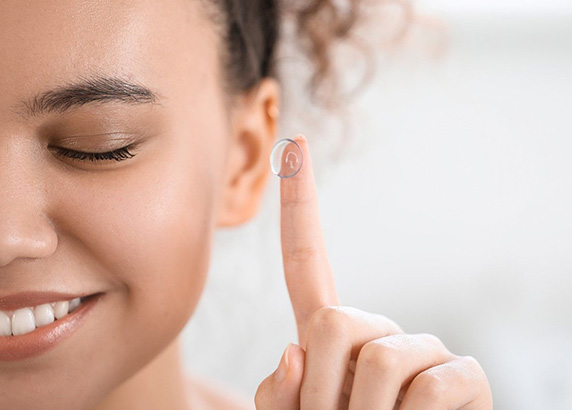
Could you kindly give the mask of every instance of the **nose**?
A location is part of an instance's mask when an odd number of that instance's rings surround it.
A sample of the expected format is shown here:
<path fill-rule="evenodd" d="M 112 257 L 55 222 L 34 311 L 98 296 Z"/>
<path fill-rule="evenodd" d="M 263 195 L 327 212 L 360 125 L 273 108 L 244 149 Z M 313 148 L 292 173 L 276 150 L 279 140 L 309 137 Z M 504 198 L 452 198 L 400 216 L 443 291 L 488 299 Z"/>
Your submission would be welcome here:
<path fill-rule="evenodd" d="M 32 161 L 25 161 L 32 164 L 31 166 L 26 167 L 23 160 L 8 159 L 5 153 L 0 153 L 0 268 L 6 266 L 15 260 L 21 258 L 42 258 L 51 255 L 57 247 L 57 233 L 44 211 L 46 204 L 42 179 L 38 172 L 34 171 Z"/>
<path fill-rule="evenodd" d="M 0 268 L 9 264 L 14 260 L 20 258 L 41 258 L 49 256 L 54 252 L 57 245 L 57 235 L 51 224 L 43 217 L 37 214 L 20 209 L 14 209 L 7 216 L 3 208 L 0 217 Z"/>

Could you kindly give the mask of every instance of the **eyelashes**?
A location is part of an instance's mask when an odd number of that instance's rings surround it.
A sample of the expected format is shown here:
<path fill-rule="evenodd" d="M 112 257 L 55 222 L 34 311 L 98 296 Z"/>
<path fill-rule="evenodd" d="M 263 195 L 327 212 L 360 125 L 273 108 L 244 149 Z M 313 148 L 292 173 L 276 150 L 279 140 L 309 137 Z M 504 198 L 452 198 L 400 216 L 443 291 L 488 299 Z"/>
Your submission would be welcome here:
<path fill-rule="evenodd" d="M 115 161 L 117 162 L 129 159 L 135 156 L 136 154 L 131 153 L 130 150 L 135 144 L 130 144 L 130 145 L 108 152 L 98 153 L 94 153 L 78 151 L 61 148 L 55 148 L 56 154 L 62 157 L 68 158 L 81 161 L 88 161 L 92 162 L 105 161 Z"/>

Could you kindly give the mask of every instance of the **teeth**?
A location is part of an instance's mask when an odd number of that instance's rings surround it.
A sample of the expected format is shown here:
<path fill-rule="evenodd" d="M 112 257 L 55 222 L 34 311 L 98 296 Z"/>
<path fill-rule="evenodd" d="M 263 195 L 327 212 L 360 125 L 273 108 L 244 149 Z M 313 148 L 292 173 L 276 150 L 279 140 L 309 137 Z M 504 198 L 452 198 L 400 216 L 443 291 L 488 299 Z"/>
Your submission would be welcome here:
<path fill-rule="evenodd" d="M 61 301 L 48 303 L 32 307 L 23 308 L 12 311 L 4 311 L 0 310 L 0 337 L 13 335 L 15 336 L 28 333 L 39 327 L 47 325 L 66 316 L 78 307 L 82 302 L 81 298 L 75 298 L 70 301 Z"/>
<path fill-rule="evenodd" d="M 72 312 L 78 305 L 79 307 L 80 302 L 80 298 L 75 298 L 71 300 L 69 304 L 69 312 Z"/>
<path fill-rule="evenodd" d="M 43 326 L 51 323 L 55 320 L 54 311 L 50 303 L 41 305 L 35 307 L 34 312 L 35 319 L 37 327 Z"/>
<path fill-rule="evenodd" d="M 54 314 L 56 318 L 56 319 L 60 319 L 64 317 L 68 314 L 69 310 L 69 301 L 60 301 L 56 303 L 54 307 Z"/>
<path fill-rule="evenodd" d="M 28 333 L 35 330 L 35 326 L 36 328 L 34 314 L 30 308 L 22 308 L 14 311 L 12 315 L 12 332 L 14 336 L 18 335 Z"/>

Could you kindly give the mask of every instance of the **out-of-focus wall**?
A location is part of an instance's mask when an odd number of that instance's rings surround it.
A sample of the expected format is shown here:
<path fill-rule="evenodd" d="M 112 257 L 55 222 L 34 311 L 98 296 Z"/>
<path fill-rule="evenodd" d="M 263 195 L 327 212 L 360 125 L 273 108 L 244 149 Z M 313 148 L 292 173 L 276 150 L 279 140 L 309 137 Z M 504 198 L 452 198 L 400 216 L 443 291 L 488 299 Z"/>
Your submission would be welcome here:
<path fill-rule="evenodd" d="M 572 409 L 572 146 L 572 2 L 422 1 L 417 6 L 442 20 L 450 42 L 441 58 L 416 57 L 413 48 L 384 61 L 374 82 L 351 108 L 353 137 L 340 160 L 332 164 L 325 154 L 333 143 L 326 131 L 316 136 L 296 118 L 286 118 L 280 138 L 304 131 L 315 156 L 322 224 L 342 303 L 392 317 L 409 333 L 430 332 L 439 336 L 454 353 L 477 357 L 489 376 L 497 410 Z M 282 274 L 279 235 L 279 179 L 271 175 L 264 203 L 257 218 L 243 227 L 217 232 L 209 281 L 197 312 L 185 330 L 187 367 L 253 396 L 259 382 L 275 369 L 285 346 L 296 339 L 296 331 Z"/>

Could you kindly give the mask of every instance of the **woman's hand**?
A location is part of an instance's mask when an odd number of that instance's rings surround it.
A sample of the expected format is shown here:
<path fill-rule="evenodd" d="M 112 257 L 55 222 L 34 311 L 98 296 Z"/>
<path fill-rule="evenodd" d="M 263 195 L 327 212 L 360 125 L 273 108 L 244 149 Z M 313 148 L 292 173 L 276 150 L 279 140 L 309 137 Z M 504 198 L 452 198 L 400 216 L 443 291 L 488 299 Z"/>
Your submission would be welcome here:
<path fill-rule="evenodd" d="M 458 356 L 450 352 L 437 337 L 426 334 L 405 334 L 397 324 L 382 315 L 362 311 L 351 307 L 340 307 L 320 225 L 317 198 L 309 149 L 305 138 L 297 135 L 296 140 L 303 151 L 304 163 L 301 170 L 292 178 L 281 179 L 281 238 L 285 277 L 297 324 L 299 345 L 290 344 L 282 357 L 278 369 L 263 381 L 256 392 L 255 403 L 258 410 L 410 410 L 439 409 L 492 410 L 492 398 L 487 378 L 478 362 L 470 356 Z"/>

